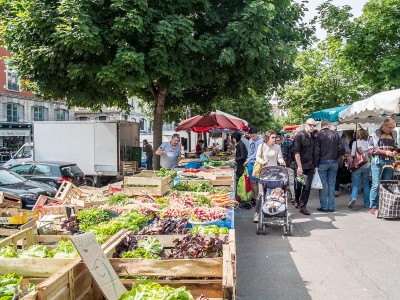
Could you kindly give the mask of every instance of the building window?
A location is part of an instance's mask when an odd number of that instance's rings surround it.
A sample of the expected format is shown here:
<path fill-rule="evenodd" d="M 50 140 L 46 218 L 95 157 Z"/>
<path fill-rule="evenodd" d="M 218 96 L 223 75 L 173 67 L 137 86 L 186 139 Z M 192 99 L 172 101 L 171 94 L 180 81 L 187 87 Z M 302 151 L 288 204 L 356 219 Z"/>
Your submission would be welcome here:
<path fill-rule="evenodd" d="M 107 116 L 98 116 L 96 119 L 99 121 L 106 121 L 107 120 Z"/>
<path fill-rule="evenodd" d="M 141 118 L 140 121 L 140 131 L 145 131 L 145 119 Z"/>
<path fill-rule="evenodd" d="M 89 117 L 83 116 L 79 116 L 81 117 L 77 117 L 74 119 L 81 121 L 89 121 L 90 120 Z"/>
<path fill-rule="evenodd" d="M 7 66 L 6 80 L 7 84 L 7 86 L 6 84 L 8 90 L 16 92 L 20 92 L 20 87 L 18 75 L 16 71 L 13 67 L 11 63 L 10 62 Z"/>
<path fill-rule="evenodd" d="M 33 120 L 36 121 L 43 121 L 47 120 L 47 108 L 43 106 L 33 106 Z"/>
<path fill-rule="evenodd" d="M 19 122 L 19 118 L 21 110 L 21 105 L 20 105 L 16 103 L 7 103 L 7 110 L 6 108 L 7 114 L 7 122 Z"/>
<path fill-rule="evenodd" d="M 65 109 L 55 109 L 55 120 L 58 121 L 65 121 L 69 120 L 69 111 Z"/>

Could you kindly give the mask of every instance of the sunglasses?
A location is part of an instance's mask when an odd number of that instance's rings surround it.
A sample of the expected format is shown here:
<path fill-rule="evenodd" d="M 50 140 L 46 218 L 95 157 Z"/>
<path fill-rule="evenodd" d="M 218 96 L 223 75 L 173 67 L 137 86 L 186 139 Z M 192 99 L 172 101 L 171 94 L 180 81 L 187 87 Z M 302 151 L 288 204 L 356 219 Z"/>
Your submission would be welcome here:
<path fill-rule="evenodd" d="M 394 127 L 396 126 L 389 126 L 386 124 L 384 124 L 387 128 L 392 129 L 396 128 Z"/>
<path fill-rule="evenodd" d="M 318 125 L 314 124 L 311 124 L 307 123 L 308 126 L 312 127 L 316 127 Z"/>

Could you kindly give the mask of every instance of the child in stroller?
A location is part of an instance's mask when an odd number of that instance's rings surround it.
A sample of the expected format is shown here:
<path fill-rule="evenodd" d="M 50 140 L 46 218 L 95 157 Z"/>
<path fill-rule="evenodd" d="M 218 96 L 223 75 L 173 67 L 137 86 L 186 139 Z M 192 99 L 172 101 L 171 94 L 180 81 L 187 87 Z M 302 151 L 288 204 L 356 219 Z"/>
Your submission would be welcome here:
<path fill-rule="evenodd" d="M 292 222 L 289 217 L 288 210 L 289 178 L 288 172 L 286 168 L 281 166 L 272 166 L 270 167 L 265 167 L 262 169 L 260 181 L 260 192 L 261 208 L 259 214 L 259 221 L 257 224 L 257 234 L 266 234 L 266 229 L 267 225 L 276 225 L 283 226 L 283 231 L 285 235 L 292 235 Z"/>
<path fill-rule="evenodd" d="M 280 188 L 276 188 L 271 191 L 271 194 L 266 197 L 266 201 L 262 208 L 264 213 L 264 214 L 272 216 L 278 215 L 286 210 L 286 201 L 284 197 L 284 191 Z"/>

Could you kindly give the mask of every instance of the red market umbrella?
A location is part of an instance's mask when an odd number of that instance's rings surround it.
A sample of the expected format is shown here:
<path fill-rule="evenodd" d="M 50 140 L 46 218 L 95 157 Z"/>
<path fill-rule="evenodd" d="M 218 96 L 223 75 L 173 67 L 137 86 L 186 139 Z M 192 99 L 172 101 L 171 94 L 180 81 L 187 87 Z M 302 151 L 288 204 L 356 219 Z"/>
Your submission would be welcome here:
<path fill-rule="evenodd" d="M 288 125 L 290 126 L 285 126 L 284 125 L 283 130 L 288 131 L 293 131 L 297 129 L 300 125 Z"/>
<path fill-rule="evenodd" d="M 207 132 L 210 130 L 215 128 L 220 129 L 227 129 L 236 131 L 241 129 L 235 124 L 234 120 L 220 114 L 211 114 L 204 116 L 196 116 L 186 120 L 182 121 L 176 129 L 176 131 L 184 131 L 191 130 L 197 133 Z"/>

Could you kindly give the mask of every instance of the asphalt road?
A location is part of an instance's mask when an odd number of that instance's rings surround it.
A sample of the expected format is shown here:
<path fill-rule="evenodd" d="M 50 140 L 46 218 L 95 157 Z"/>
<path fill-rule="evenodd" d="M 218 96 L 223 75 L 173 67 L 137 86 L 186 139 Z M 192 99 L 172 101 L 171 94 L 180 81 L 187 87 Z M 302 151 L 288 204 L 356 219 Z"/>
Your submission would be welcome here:
<path fill-rule="evenodd" d="M 400 299 L 400 220 L 381 220 L 370 214 L 368 209 L 362 207 L 362 198 L 354 209 L 347 208 L 349 194 L 345 193 L 336 198 L 336 211 L 332 213 L 323 213 L 316 210 L 319 204 L 317 191 L 312 191 L 308 207 L 312 215 L 304 216 L 291 206 L 290 211 L 294 226 L 293 237 L 282 237 L 282 227 L 269 227 L 266 235 L 256 235 L 256 227 L 252 220 L 254 213 L 254 208 L 250 210 L 238 209 L 235 215 L 235 224 L 237 243 L 237 299 L 242 300 L 273 299 L 364 299 Z"/>

